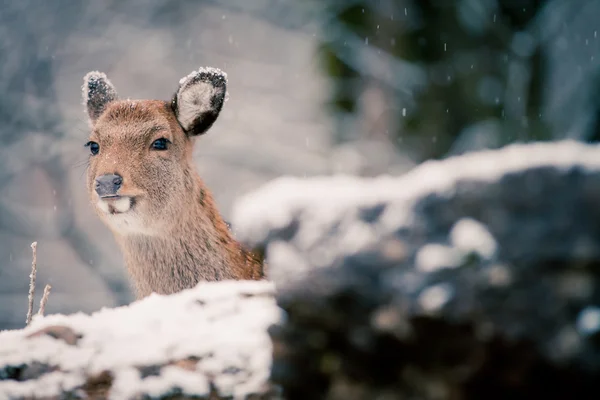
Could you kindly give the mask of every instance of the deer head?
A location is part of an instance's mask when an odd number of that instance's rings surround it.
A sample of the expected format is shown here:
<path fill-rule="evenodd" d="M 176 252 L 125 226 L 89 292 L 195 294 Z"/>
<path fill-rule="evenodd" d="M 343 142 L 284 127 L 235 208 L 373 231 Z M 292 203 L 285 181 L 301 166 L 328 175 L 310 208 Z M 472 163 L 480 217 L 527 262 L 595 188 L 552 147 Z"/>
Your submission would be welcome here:
<path fill-rule="evenodd" d="M 196 138 L 206 132 L 218 118 L 226 97 L 226 74 L 216 68 L 203 68 L 182 79 L 171 101 L 145 100 L 120 100 L 115 88 L 103 72 L 90 72 L 84 77 L 83 98 L 91 130 L 86 146 L 90 153 L 87 174 L 87 188 L 91 201 L 100 217 L 114 233 L 121 235 L 151 235 L 164 234 L 179 220 L 185 217 L 185 210 L 201 204 L 202 184 L 195 171 L 192 159 L 193 144 Z"/>

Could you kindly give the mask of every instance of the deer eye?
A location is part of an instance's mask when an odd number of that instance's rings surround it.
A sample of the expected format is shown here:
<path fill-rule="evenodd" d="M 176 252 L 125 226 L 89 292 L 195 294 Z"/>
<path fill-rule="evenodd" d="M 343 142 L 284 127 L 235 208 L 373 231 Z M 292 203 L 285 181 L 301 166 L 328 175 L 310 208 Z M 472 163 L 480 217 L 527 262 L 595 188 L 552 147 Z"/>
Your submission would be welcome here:
<path fill-rule="evenodd" d="M 168 146 L 171 142 L 168 139 L 164 138 L 159 138 L 152 143 L 151 148 L 154 150 L 158 150 L 162 151 L 163 150 L 167 150 Z"/>
<path fill-rule="evenodd" d="M 97 155 L 100 149 L 100 147 L 98 143 L 91 141 L 90 141 L 85 144 L 85 147 L 89 147 L 90 151 L 92 155 Z"/>

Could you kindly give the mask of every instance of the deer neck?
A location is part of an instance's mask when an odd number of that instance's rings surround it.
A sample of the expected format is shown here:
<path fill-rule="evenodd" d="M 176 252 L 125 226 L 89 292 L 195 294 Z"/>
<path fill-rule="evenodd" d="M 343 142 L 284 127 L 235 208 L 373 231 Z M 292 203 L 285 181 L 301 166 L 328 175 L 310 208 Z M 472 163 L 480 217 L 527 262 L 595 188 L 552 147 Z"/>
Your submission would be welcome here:
<path fill-rule="evenodd" d="M 118 238 L 123 250 L 128 271 L 140 298 L 154 292 L 161 294 L 171 294 L 194 286 L 201 281 L 215 281 L 229 279 L 243 279 L 245 274 L 243 267 L 244 254 L 239 244 L 234 240 L 221 216 L 215 206 L 214 201 L 208 191 L 201 187 L 195 191 L 198 201 L 184 213 L 179 213 L 179 217 L 171 223 L 172 229 L 166 229 L 158 235 L 130 235 Z"/>

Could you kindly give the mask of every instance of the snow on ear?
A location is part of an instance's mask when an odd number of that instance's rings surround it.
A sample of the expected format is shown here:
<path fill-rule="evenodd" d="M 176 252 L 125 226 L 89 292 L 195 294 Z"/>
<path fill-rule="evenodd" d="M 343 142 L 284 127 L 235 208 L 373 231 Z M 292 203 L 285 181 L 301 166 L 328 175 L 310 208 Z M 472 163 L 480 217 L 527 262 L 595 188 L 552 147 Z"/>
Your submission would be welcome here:
<path fill-rule="evenodd" d="M 180 80 L 178 91 L 173 97 L 172 106 L 178 121 L 186 133 L 190 135 L 200 135 L 206 132 L 213 124 L 216 120 L 226 100 L 227 84 L 227 74 L 216 68 L 206 67 L 193 72 Z"/>
<path fill-rule="evenodd" d="M 91 123 L 93 124 L 106 108 L 107 104 L 118 99 L 117 93 L 113 85 L 108 79 L 106 74 L 96 71 L 88 72 L 84 77 L 84 83 L 82 87 L 84 105 Z"/>

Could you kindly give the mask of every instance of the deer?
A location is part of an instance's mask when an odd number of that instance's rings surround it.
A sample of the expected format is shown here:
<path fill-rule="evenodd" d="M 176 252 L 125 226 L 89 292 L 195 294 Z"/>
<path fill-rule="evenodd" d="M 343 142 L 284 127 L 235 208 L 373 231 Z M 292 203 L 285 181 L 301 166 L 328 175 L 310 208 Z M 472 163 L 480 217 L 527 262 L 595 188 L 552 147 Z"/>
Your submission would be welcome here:
<path fill-rule="evenodd" d="M 114 86 L 104 72 L 92 71 L 84 75 L 83 101 L 89 124 L 89 137 L 84 146 L 89 150 L 86 185 L 90 200 L 95 212 L 112 233 L 122 253 L 129 281 L 138 300 L 153 293 L 168 295 L 194 287 L 201 281 L 242 280 L 260 280 L 265 279 L 262 256 L 244 247 L 237 241 L 217 208 L 214 198 L 196 170 L 192 155 L 195 142 L 211 128 L 220 114 L 227 97 L 227 74 L 218 68 L 204 67 L 182 78 L 176 91 L 170 101 L 120 99 Z"/>

